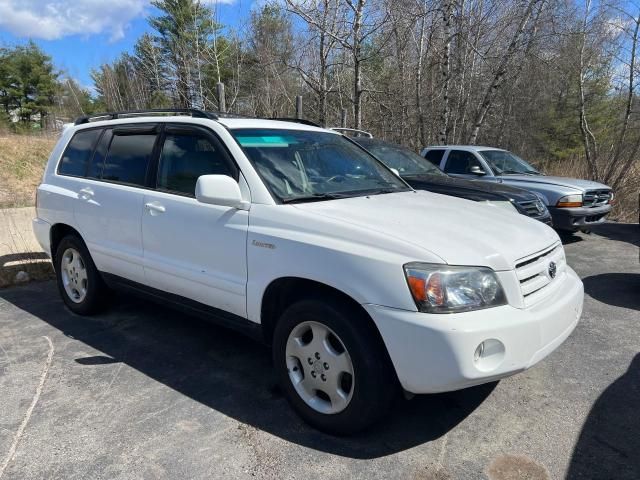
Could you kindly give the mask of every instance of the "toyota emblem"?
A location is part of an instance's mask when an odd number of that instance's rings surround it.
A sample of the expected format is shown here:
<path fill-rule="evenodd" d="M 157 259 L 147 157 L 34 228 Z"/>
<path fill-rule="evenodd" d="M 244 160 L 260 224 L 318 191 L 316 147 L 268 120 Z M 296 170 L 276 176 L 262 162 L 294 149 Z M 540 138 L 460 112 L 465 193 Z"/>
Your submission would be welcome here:
<path fill-rule="evenodd" d="M 557 270 L 557 268 L 555 262 L 551 261 L 549 264 L 548 268 L 548 272 L 551 279 L 555 278 Z"/>

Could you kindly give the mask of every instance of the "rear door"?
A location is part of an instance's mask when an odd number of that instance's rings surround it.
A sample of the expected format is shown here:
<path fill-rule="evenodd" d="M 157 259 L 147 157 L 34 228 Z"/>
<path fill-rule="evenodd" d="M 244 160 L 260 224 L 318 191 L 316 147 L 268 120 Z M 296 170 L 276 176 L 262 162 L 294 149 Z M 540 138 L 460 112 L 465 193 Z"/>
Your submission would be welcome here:
<path fill-rule="evenodd" d="M 241 316 L 246 316 L 246 301 L 245 297 L 247 276 L 246 245 L 248 230 L 248 212 L 228 207 L 199 203 L 195 198 L 195 185 L 199 176 L 209 174 L 227 175 L 238 181 L 245 200 L 250 200 L 248 188 L 241 174 L 219 138 L 210 129 L 186 125 L 166 125 L 164 131 L 154 182 L 155 190 L 145 191 L 143 204 L 142 232 L 146 281 L 147 285 Z"/>
<path fill-rule="evenodd" d="M 99 270 L 142 283 L 144 279 L 141 221 L 144 193 L 147 183 L 148 169 L 155 152 L 159 128 L 157 124 L 134 124 L 105 129 L 100 139 L 92 159 L 87 168 L 86 177 L 78 185 L 78 199 L 75 210 L 75 217 L 83 237 Z"/>

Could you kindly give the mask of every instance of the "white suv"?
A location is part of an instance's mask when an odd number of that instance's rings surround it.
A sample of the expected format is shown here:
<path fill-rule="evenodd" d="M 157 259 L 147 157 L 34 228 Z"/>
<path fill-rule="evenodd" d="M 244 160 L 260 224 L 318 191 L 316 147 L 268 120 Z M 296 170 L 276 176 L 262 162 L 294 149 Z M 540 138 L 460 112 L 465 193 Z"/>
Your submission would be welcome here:
<path fill-rule="evenodd" d="M 583 284 L 566 262 L 563 248 L 555 232 L 542 223 L 497 207 L 412 189 L 375 158 L 341 134 L 301 123 L 245 118 L 222 118 L 210 113 L 187 111 L 187 115 L 111 114 L 98 118 L 82 118 L 64 132 L 51 155 L 38 192 L 34 231 L 44 250 L 51 254 L 61 295 L 69 308 L 80 315 L 95 312 L 105 300 L 108 287 L 122 287 L 258 336 L 272 347 L 275 372 L 292 407 L 308 422 L 325 431 L 345 434 L 364 428 L 387 412 L 400 388 L 415 393 L 450 391 L 499 379 L 530 368 L 559 346 L 570 334 L 580 318 L 583 300 Z"/>

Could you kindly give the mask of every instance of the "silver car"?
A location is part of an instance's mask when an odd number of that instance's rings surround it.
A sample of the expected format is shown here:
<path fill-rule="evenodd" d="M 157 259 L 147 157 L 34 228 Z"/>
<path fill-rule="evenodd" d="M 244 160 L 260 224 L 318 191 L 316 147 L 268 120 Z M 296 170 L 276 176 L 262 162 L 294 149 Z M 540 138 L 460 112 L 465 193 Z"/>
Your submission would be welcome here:
<path fill-rule="evenodd" d="M 594 225 L 604 222 L 611 209 L 613 193 L 610 187 L 594 181 L 563 177 L 547 176 L 541 173 L 528 163 L 511 152 L 493 147 L 473 146 L 448 146 L 433 146 L 425 148 L 420 154 L 450 176 L 502 183 L 528 190 L 536 194 L 544 201 L 552 216 L 555 229 L 570 231 L 587 230 Z"/>

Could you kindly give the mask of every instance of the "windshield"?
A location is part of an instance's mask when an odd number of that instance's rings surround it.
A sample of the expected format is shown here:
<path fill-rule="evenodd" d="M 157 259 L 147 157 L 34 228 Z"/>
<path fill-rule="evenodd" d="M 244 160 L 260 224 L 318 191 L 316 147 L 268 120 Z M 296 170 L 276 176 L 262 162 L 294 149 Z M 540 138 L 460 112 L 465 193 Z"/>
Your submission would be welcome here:
<path fill-rule="evenodd" d="M 530 174 L 539 175 L 540 173 L 533 167 L 524 160 L 512 153 L 507 151 L 495 150 L 481 150 L 479 152 L 483 158 L 487 161 L 492 169 L 499 174 Z"/>
<path fill-rule="evenodd" d="M 384 193 L 411 190 L 405 183 L 369 154 L 339 134 L 311 131 L 271 129 L 236 129 L 232 133 L 272 193 L 283 202 L 306 201 Z"/>
<path fill-rule="evenodd" d="M 445 176 L 445 174 L 435 166 L 417 154 L 403 147 L 390 144 L 378 141 L 365 141 L 355 140 L 359 143 L 389 167 L 395 169 L 403 176 L 424 174 Z"/>

